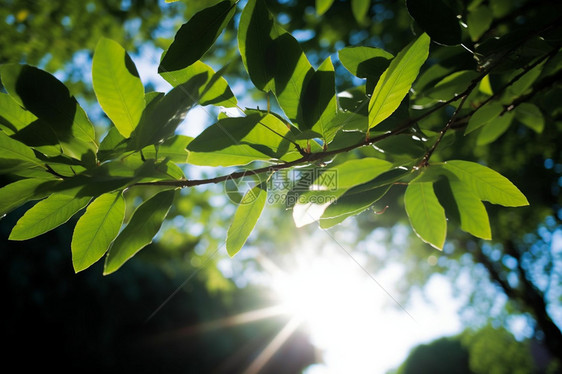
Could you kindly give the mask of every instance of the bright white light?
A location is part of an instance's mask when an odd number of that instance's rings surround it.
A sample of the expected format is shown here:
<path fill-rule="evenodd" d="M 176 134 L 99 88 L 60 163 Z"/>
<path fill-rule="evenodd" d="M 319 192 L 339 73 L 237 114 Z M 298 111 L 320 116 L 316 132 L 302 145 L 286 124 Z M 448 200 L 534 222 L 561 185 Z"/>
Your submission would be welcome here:
<path fill-rule="evenodd" d="M 305 373 L 310 374 L 355 373 L 384 373 L 389 369 L 397 367 L 405 358 L 408 352 L 414 345 L 431 340 L 434 337 L 457 331 L 460 327 L 456 318 L 451 320 L 451 304 L 447 305 L 446 317 L 441 313 L 446 311 L 443 304 L 438 310 L 428 307 L 425 302 L 416 301 L 414 317 L 415 321 L 390 298 L 386 291 L 392 295 L 398 292 L 392 287 L 402 275 L 398 266 L 388 266 L 386 270 L 377 274 L 377 284 L 364 269 L 337 247 L 330 250 L 317 251 L 313 253 L 299 252 L 295 259 L 296 263 L 280 271 L 273 272 L 273 287 L 284 311 L 301 321 L 301 325 L 307 329 L 312 343 L 321 351 L 324 363 L 312 366 Z M 449 290 L 442 289 L 443 284 L 439 282 L 439 293 L 441 297 L 450 297 Z"/>

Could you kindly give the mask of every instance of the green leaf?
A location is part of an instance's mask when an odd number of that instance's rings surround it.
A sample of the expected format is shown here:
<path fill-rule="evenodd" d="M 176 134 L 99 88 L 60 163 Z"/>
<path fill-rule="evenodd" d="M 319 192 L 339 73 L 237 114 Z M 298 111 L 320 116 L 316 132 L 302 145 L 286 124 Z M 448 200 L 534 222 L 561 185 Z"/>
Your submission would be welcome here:
<path fill-rule="evenodd" d="M 226 81 L 219 73 L 215 73 L 212 68 L 200 61 L 196 61 L 190 66 L 180 70 L 172 72 L 164 72 L 160 75 L 174 87 L 187 82 L 196 76 L 205 75 L 207 80 L 199 87 L 198 97 L 199 104 L 204 106 L 212 104 L 217 106 L 236 107 L 237 101 Z"/>
<path fill-rule="evenodd" d="M 313 74 L 308 81 L 302 97 L 302 107 L 307 109 L 303 114 L 303 125 L 300 129 L 310 129 L 322 135 L 322 138 L 328 143 L 332 141 L 340 125 L 331 121 L 336 116 L 337 108 L 334 67 L 329 57 L 322 64 Z"/>
<path fill-rule="evenodd" d="M 271 114 L 249 111 L 247 117 L 224 118 L 206 129 L 186 146 L 189 153 L 188 162 L 195 165 L 216 166 L 226 166 L 243 165 L 258 160 L 281 160 L 289 161 L 300 157 L 300 153 L 295 150 L 295 146 L 288 141 L 289 129 L 280 119 Z"/>
<path fill-rule="evenodd" d="M 279 104 L 290 121 L 298 126 L 302 123 L 303 108 L 301 104 L 302 94 L 314 70 L 301 48 L 297 40 L 276 23 L 275 19 L 266 6 L 264 0 L 249 0 L 241 15 L 238 34 L 238 43 L 243 62 L 254 85 L 259 89 L 266 92 L 272 91 L 277 98 Z"/>
<path fill-rule="evenodd" d="M 543 132 L 545 124 L 545 120 L 543 115 L 539 108 L 535 105 L 531 103 L 524 102 L 517 106 L 515 110 L 515 118 L 520 122 L 534 131 L 539 134 Z"/>
<path fill-rule="evenodd" d="M 353 12 L 354 17 L 359 24 L 363 24 L 365 23 L 370 4 L 370 0 L 351 0 L 352 14 Z"/>
<path fill-rule="evenodd" d="M 472 190 L 461 182 L 454 179 L 449 179 L 450 186 L 458 211 L 460 219 L 460 225 L 461 229 L 477 237 L 487 240 L 491 240 L 491 230 L 488 215 L 484 205 L 478 196 L 474 194 Z"/>
<path fill-rule="evenodd" d="M 199 101 L 199 91 L 208 79 L 206 72 L 193 77 L 186 82 L 179 85 L 163 96 L 161 94 L 154 98 L 148 104 L 145 109 L 138 126 L 132 134 L 134 150 L 139 150 L 149 145 L 157 144 L 174 135 L 175 130 L 184 119 L 188 111 Z"/>
<path fill-rule="evenodd" d="M 12 230 L 9 237 L 10 240 L 26 240 L 38 236 L 55 228 L 65 223 L 80 210 L 86 206 L 91 199 L 91 196 L 78 197 L 70 193 L 53 193 L 47 198 L 39 202 L 26 212 L 18 221 Z"/>
<path fill-rule="evenodd" d="M 228 0 L 202 10 L 194 15 L 187 23 L 183 24 L 175 36 L 174 40 L 164 55 L 158 68 L 159 73 L 179 70 L 189 66 L 202 57 L 205 53 L 215 42 L 234 14 L 236 9 L 236 1 Z"/>
<path fill-rule="evenodd" d="M 390 62 L 394 56 L 391 54 L 379 48 L 361 46 L 345 47 L 337 52 L 341 63 L 349 72 L 358 77 L 367 79 L 367 91 L 372 92 L 379 78 L 389 65 Z"/>
<path fill-rule="evenodd" d="M 18 141 L 13 139 L 7 135 L 2 131 L 0 131 L 0 166 L 4 164 L 4 160 L 19 160 L 24 161 L 29 164 L 34 165 L 42 166 L 42 162 L 36 157 L 32 149 L 28 147 L 24 144 Z"/>
<path fill-rule="evenodd" d="M 116 158 L 126 152 L 129 147 L 128 140 L 124 137 L 120 133 L 116 127 L 111 127 L 108 132 L 103 139 L 100 144 L 98 152 L 98 157 L 101 162 Z"/>
<path fill-rule="evenodd" d="M 232 257 L 242 248 L 255 226 L 264 208 L 267 196 L 266 184 L 262 183 L 248 190 L 242 199 L 234 215 L 232 223 L 228 230 L 226 242 L 226 247 L 228 254 Z"/>
<path fill-rule="evenodd" d="M 326 208 L 320 219 L 320 226 L 323 228 L 329 228 L 351 216 L 361 213 L 383 197 L 389 189 L 389 186 L 385 186 L 367 190 L 352 188 L 347 191 L 333 203 Z"/>
<path fill-rule="evenodd" d="M 413 229 L 418 236 L 425 242 L 442 251 L 444 245 L 446 236 L 447 224 L 445 213 L 436 196 L 431 182 L 424 182 L 422 183 L 410 183 L 406 189 L 404 200 L 406 211 Z"/>
<path fill-rule="evenodd" d="M 391 62 L 387 69 L 380 78 L 376 85 L 369 103 L 369 128 L 373 128 L 387 118 L 398 108 L 410 89 L 428 55 L 430 39 L 426 34 L 422 34 L 417 40 L 413 42 L 401 51 Z"/>
<path fill-rule="evenodd" d="M 23 108 L 7 94 L 0 92 L 0 128 L 9 135 L 12 135 L 20 130 L 24 128 L 37 119 L 37 117 Z"/>
<path fill-rule="evenodd" d="M 332 5 L 334 1 L 335 0 L 316 0 L 315 4 L 316 10 L 317 15 L 319 16 L 324 14 Z"/>
<path fill-rule="evenodd" d="M 144 93 L 144 88 L 134 63 L 123 47 L 118 43 L 110 39 L 102 38 L 98 43 L 94 55 L 92 65 L 92 81 L 95 94 L 101 106 L 123 137 L 128 138 L 138 124 L 145 106 Z"/>
<path fill-rule="evenodd" d="M 472 81 L 479 76 L 478 72 L 465 70 L 456 72 L 444 78 L 436 84 L 434 87 L 427 90 L 426 95 L 434 99 L 441 101 L 445 101 L 449 100 L 453 97 L 460 94 L 467 89 Z"/>
<path fill-rule="evenodd" d="M 298 198 L 293 210 L 293 218 L 297 227 L 301 227 L 316 221 L 320 220 L 325 210 L 349 189 L 372 180 L 392 167 L 392 163 L 376 158 L 365 158 L 350 160 L 330 168 L 320 169 L 309 169 L 315 177 L 309 187 L 309 190 L 301 194 Z"/>
<path fill-rule="evenodd" d="M 122 225 L 125 213 L 125 203 L 121 191 L 117 191 L 110 193 L 104 194 L 95 199 L 88 207 L 77 223 L 73 233 L 71 245 L 72 255 L 72 259 L 75 272 L 83 271 L 99 260 L 106 252 L 111 244 L 118 234 Z"/>
<path fill-rule="evenodd" d="M 155 159 L 166 159 L 172 162 L 179 163 L 187 163 L 188 154 L 187 147 L 194 138 L 182 135 L 175 135 L 165 141 L 161 144 L 154 146 L 149 146 L 143 149 L 143 154 L 146 159 L 152 158 Z"/>
<path fill-rule="evenodd" d="M 508 102 L 512 100 L 525 93 L 533 84 L 541 74 L 541 73 L 545 64 L 541 63 L 533 68 L 527 72 L 516 81 L 508 87 L 503 97 L 504 100 Z M 517 76 L 525 70 L 522 69 L 518 69 L 512 73 L 513 77 Z"/>
<path fill-rule="evenodd" d="M 502 115 L 491 121 L 484 126 L 479 133 L 477 139 L 477 146 L 485 145 L 491 143 L 501 136 L 504 132 L 505 133 L 511 124 L 514 116 L 514 112 L 507 112 Z"/>
<path fill-rule="evenodd" d="M 477 163 L 460 160 L 452 160 L 444 163 L 442 167 L 451 172 L 480 199 L 491 203 L 510 207 L 525 206 L 529 204 L 526 198 L 517 187 L 516 187 L 506 178 L 495 171 Z"/>
<path fill-rule="evenodd" d="M 503 107 L 501 103 L 497 101 L 493 101 L 481 107 L 470 117 L 468 125 L 465 131 L 465 135 L 466 135 L 476 130 L 490 122 L 499 116 L 503 112 Z"/>
<path fill-rule="evenodd" d="M 482 5 L 471 11 L 468 15 L 467 18 L 468 31 L 472 41 L 476 41 L 488 30 L 492 23 L 493 19 L 492 13 L 486 5 Z"/>
<path fill-rule="evenodd" d="M 52 189 L 59 181 L 46 181 L 43 179 L 23 179 L 4 186 L 0 189 L 0 218 L 4 216 L 11 211 L 29 201 L 41 199 L 48 195 L 52 192 Z"/>
<path fill-rule="evenodd" d="M 461 27 L 455 11 L 447 5 L 445 1 L 441 0 L 406 0 L 406 5 L 410 14 L 422 29 L 430 36 L 432 40 L 440 44 L 447 45 L 456 45 L 461 43 L 462 39 Z"/>
<path fill-rule="evenodd" d="M 155 195 L 140 205 L 133 214 L 129 222 L 115 240 L 112 245 L 106 258 L 104 270 L 104 276 L 116 271 L 127 261 L 143 248 L 147 245 L 151 243 L 154 237 L 158 232 L 173 203 L 175 192 L 174 190 L 166 190 Z"/>
<path fill-rule="evenodd" d="M 94 156 L 97 149 L 94 127 L 90 122 L 84 111 L 79 105 L 75 98 L 71 96 L 68 90 L 62 83 L 49 73 L 28 65 L 6 64 L 1 67 L 1 78 L 5 88 L 13 99 L 32 113 L 39 119 L 32 124 L 27 126 L 22 130 L 27 130 L 40 145 L 55 145 L 60 147 L 63 154 L 92 165 L 96 162 Z M 44 137 L 43 134 L 46 130 L 50 133 L 51 137 Z M 35 145 L 26 142 L 30 147 Z"/>

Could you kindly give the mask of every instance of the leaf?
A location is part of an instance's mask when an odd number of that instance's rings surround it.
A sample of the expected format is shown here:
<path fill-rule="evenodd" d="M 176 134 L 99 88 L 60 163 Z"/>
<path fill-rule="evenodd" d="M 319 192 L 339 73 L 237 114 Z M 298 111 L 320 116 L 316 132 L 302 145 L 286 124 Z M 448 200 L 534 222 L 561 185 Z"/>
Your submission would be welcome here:
<path fill-rule="evenodd" d="M 442 251 L 444 245 L 446 236 L 447 224 L 445 213 L 436 196 L 431 182 L 424 182 L 422 183 L 410 183 L 406 189 L 404 200 L 406 211 L 413 229 L 418 236 L 425 242 Z"/>
<path fill-rule="evenodd" d="M 203 106 L 212 104 L 217 106 L 236 107 L 237 101 L 226 81 L 219 73 L 215 73 L 212 68 L 200 61 L 196 61 L 190 66 L 180 70 L 172 72 L 164 72 L 160 75 L 174 87 L 187 82 L 195 77 L 204 75 L 207 80 L 199 86 L 198 96 L 199 104 Z"/>
<path fill-rule="evenodd" d="M 201 58 L 205 53 L 215 42 L 234 14 L 236 9 L 236 2 L 232 0 L 227 0 L 207 8 L 197 13 L 186 23 L 182 25 L 176 34 L 174 40 L 164 55 L 158 68 L 159 73 L 179 70 L 189 66 Z"/>
<path fill-rule="evenodd" d="M 370 4 L 370 0 L 351 0 L 352 14 L 353 12 L 354 17 L 359 24 L 363 24 L 365 23 Z"/>
<path fill-rule="evenodd" d="M 422 29 L 430 36 L 432 40 L 440 44 L 447 45 L 456 45 L 461 43 L 462 39 L 461 27 L 455 11 L 447 5 L 445 1 L 441 0 L 406 0 L 406 5 L 410 14 Z"/>
<path fill-rule="evenodd" d="M 387 69 L 380 78 L 376 85 L 369 103 L 369 128 L 373 128 L 389 116 L 398 108 L 410 89 L 428 55 L 429 46 L 430 40 L 427 34 L 422 34 L 417 40 L 413 42 L 401 51 L 391 62 Z"/>
<path fill-rule="evenodd" d="M 328 168 L 311 169 L 313 172 L 314 178 L 309 186 L 309 190 L 297 197 L 297 202 L 293 209 L 293 218 L 297 227 L 301 227 L 319 220 L 328 206 L 333 203 L 349 189 L 370 181 L 391 168 L 392 164 L 384 160 L 373 158 L 358 159 L 350 160 L 338 165 Z"/>
<path fill-rule="evenodd" d="M 110 39 L 102 38 L 98 42 L 94 55 L 92 65 L 92 81 L 95 94 L 102 108 L 123 137 L 128 138 L 138 124 L 145 106 L 144 93 L 144 88 L 134 63 L 123 47 L 118 43 Z"/>
<path fill-rule="evenodd" d="M 460 94 L 467 89 L 473 80 L 478 77 L 479 73 L 474 71 L 466 70 L 462 70 L 454 73 L 444 78 L 431 88 L 426 90 L 426 95 L 434 99 L 441 101 L 446 101 Z"/>
<path fill-rule="evenodd" d="M 542 133 L 544 129 L 545 124 L 545 120 L 543 115 L 539 108 L 535 105 L 531 103 L 525 102 L 517 106 L 515 110 L 515 118 L 520 122 L 537 133 Z"/>
<path fill-rule="evenodd" d="M 95 199 L 88 207 L 77 223 L 73 233 L 71 245 L 73 265 L 75 272 L 83 271 L 99 260 L 106 252 L 111 244 L 118 234 L 124 219 L 125 209 L 125 203 L 121 191 L 104 194 Z"/>
<path fill-rule="evenodd" d="M 481 200 L 475 195 L 471 189 L 459 181 L 449 179 L 450 186 L 460 217 L 460 225 L 461 229 L 477 237 L 487 240 L 491 240 L 491 230 L 488 215 L 485 207 Z"/>
<path fill-rule="evenodd" d="M 483 127 L 478 135 L 477 140 L 477 146 L 485 145 L 491 143 L 501 136 L 504 132 L 505 133 L 511 124 L 514 116 L 514 112 L 506 112 L 506 113 L 489 122 Z"/>
<path fill-rule="evenodd" d="M 127 261 L 143 248 L 152 242 L 153 238 L 158 232 L 173 202 L 175 193 L 174 189 L 158 193 L 140 205 L 134 212 L 129 222 L 115 240 L 110 249 L 106 258 L 103 275 L 107 275 L 116 271 Z"/>
<path fill-rule="evenodd" d="M 300 129 L 310 129 L 322 135 L 322 138 L 328 143 L 332 141 L 340 125 L 331 121 L 336 116 L 337 108 L 334 67 L 329 57 L 322 64 L 313 74 L 307 83 L 301 102 L 302 107 L 307 109 L 303 113 L 303 124 Z"/>
<path fill-rule="evenodd" d="M 467 18 L 468 31 L 472 41 L 476 41 L 488 30 L 491 25 L 493 21 L 493 17 L 492 13 L 486 5 L 482 5 L 471 11 L 468 15 Z"/>
<path fill-rule="evenodd" d="M 231 257 L 240 251 L 256 224 L 265 205 L 267 195 L 266 184 L 262 183 L 248 190 L 242 199 L 235 213 L 231 225 L 228 230 L 226 242 L 226 248 L 228 253 Z"/>
<path fill-rule="evenodd" d="M 389 189 L 389 185 L 368 190 L 357 190 L 351 189 L 346 192 L 333 203 L 327 207 L 320 219 L 320 226 L 323 228 L 329 228 L 351 216 L 361 213 L 383 197 Z"/>
<path fill-rule="evenodd" d="M 493 101 L 481 107 L 471 116 L 469 120 L 468 125 L 465 131 L 465 135 L 466 135 L 476 130 L 490 122 L 499 116 L 503 112 L 503 107 L 499 101 Z"/>
<path fill-rule="evenodd" d="M 157 144 L 174 135 L 176 129 L 185 118 L 188 111 L 199 101 L 199 90 L 205 83 L 207 79 L 207 74 L 203 73 L 193 77 L 186 82 L 179 85 L 163 96 L 161 94 L 154 98 L 148 104 L 145 109 L 138 125 L 132 135 L 133 140 L 132 145 L 136 151 L 152 144 Z"/>
<path fill-rule="evenodd" d="M 47 181 L 43 179 L 22 179 L 4 186 L 0 190 L 0 218 L 1 218 L 14 209 L 29 201 L 42 199 L 53 191 L 51 189 L 59 182 L 57 181 Z"/>
<path fill-rule="evenodd" d="M 12 230 L 9 237 L 10 240 L 26 240 L 38 236 L 55 228 L 65 223 L 80 210 L 86 206 L 91 199 L 91 196 L 78 197 L 73 194 L 61 193 L 53 193 L 47 198 L 39 202 L 26 212 L 18 221 Z"/>
<path fill-rule="evenodd" d="M 506 178 L 495 171 L 477 163 L 459 160 L 452 160 L 444 163 L 442 167 L 451 172 L 480 199 L 491 203 L 509 207 L 525 206 L 529 204 L 526 198 L 517 187 L 516 187 Z"/>
<path fill-rule="evenodd" d="M 335 0 L 316 0 L 315 6 L 317 15 L 320 16 L 324 14 L 332 5 L 334 1 Z"/>
<path fill-rule="evenodd" d="M 361 46 L 345 47 L 337 52 L 341 63 L 349 72 L 358 77 L 367 79 L 367 91 L 372 92 L 379 78 L 389 65 L 390 62 L 394 56 L 391 54 L 379 48 Z"/>
<path fill-rule="evenodd" d="M 238 43 L 243 62 L 254 85 L 262 91 L 274 93 L 280 106 L 290 121 L 298 127 L 302 122 L 302 112 L 305 108 L 301 107 L 301 99 L 308 80 L 314 72 L 311 65 L 296 39 L 276 23 L 275 19 L 266 6 L 264 0 L 249 0 L 241 15 L 238 33 Z"/>
<path fill-rule="evenodd" d="M 23 108 L 7 94 L 0 92 L 0 128 L 9 135 L 12 135 L 20 130 L 24 128 L 37 119 L 37 117 Z"/>
<path fill-rule="evenodd" d="M 286 161 L 293 160 L 300 157 L 300 153 L 296 152 L 295 147 L 288 141 L 289 129 L 281 120 L 272 114 L 265 114 L 249 111 L 247 117 L 224 118 L 206 129 L 186 146 L 189 153 L 188 162 L 195 165 L 216 166 L 226 166 L 243 165 L 258 160 L 270 161 L 282 159 Z M 294 150 L 291 155 L 290 150 Z"/>
<path fill-rule="evenodd" d="M 50 145 L 58 145 L 64 154 L 92 165 L 95 163 L 94 155 L 97 150 L 94 128 L 83 109 L 79 105 L 75 98 L 71 96 L 67 88 L 51 74 L 31 66 L 14 64 L 6 64 L 1 67 L 1 78 L 5 88 L 13 99 L 32 113 L 39 119 L 32 124 L 27 126 L 23 130 L 31 130 L 32 126 L 40 129 L 33 129 L 32 134 L 41 145 L 46 145 L 46 141 L 51 141 Z M 48 138 L 42 137 L 45 130 L 40 128 L 47 128 L 52 135 Z M 26 142 L 30 147 L 35 145 Z"/>
<path fill-rule="evenodd" d="M 101 162 L 116 158 L 126 152 L 129 147 L 128 140 L 124 137 L 120 133 L 116 127 L 111 127 L 108 132 L 103 139 L 100 144 L 98 152 L 98 157 Z"/>
<path fill-rule="evenodd" d="M 7 135 L 2 131 L 0 131 L 0 167 L 4 162 L 4 160 L 20 160 L 33 165 L 43 166 L 42 162 L 36 156 L 32 149 L 28 147 L 24 144 L 18 141 L 13 139 Z"/>
<path fill-rule="evenodd" d="M 145 158 L 164 159 L 177 163 L 187 163 L 188 154 L 187 147 L 194 138 L 182 135 L 175 135 L 165 141 L 161 144 L 154 146 L 149 146 L 143 149 L 143 154 Z"/>

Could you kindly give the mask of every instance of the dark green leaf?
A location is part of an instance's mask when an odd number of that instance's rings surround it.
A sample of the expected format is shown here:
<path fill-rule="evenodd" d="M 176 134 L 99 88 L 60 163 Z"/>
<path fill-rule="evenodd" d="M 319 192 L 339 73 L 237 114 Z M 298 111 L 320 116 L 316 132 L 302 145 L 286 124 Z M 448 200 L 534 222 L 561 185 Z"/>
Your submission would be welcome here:
<path fill-rule="evenodd" d="M 56 141 L 55 145 L 60 146 L 63 153 L 69 156 L 83 161 L 89 164 L 94 164 L 94 156 L 97 149 L 94 129 L 87 116 L 74 97 L 70 96 L 68 89 L 59 81 L 55 77 L 44 71 L 27 65 L 8 64 L 1 67 L 1 78 L 4 85 L 11 97 L 37 117 L 38 121 L 33 122 L 38 126 L 47 127 L 54 136 L 49 139 Z M 29 125 L 24 129 L 28 129 L 34 125 Z M 47 139 L 37 138 L 42 141 Z"/>
<path fill-rule="evenodd" d="M 175 37 L 173 42 L 165 53 L 159 66 L 158 71 L 160 73 L 179 70 L 189 66 L 201 58 L 217 39 L 234 14 L 236 9 L 236 2 L 232 0 L 227 0 L 207 8 L 195 14 L 188 22 L 181 26 Z"/>
<path fill-rule="evenodd" d="M 298 125 L 302 123 L 303 108 L 300 103 L 307 81 L 314 72 L 312 67 L 296 39 L 277 24 L 273 16 L 266 7 L 264 0 L 249 0 L 241 15 L 238 36 L 239 49 L 245 66 L 253 83 L 257 88 L 266 92 L 272 91 L 276 96 L 279 104 L 290 121 Z"/>
<path fill-rule="evenodd" d="M 372 92 L 379 78 L 389 65 L 390 61 L 395 56 L 379 48 L 359 46 L 357 47 L 347 47 L 338 51 L 339 58 L 343 66 L 354 75 L 360 78 L 367 78 L 367 85 L 366 89 L 368 92 Z"/>
<path fill-rule="evenodd" d="M 315 4 L 316 8 L 316 12 L 319 16 L 325 13 L 332 5 L 334 1 L 335 0 L 316 0 Z"/>
<path fill-rule="evenodd" d="M 481 107 L 470 117 L 468 125 L 465 131 L 465 135 L 470 133 L 485 125 L 493 120 L 499 116 L 503 112 L 503 107 L 499 101 L 493 101 Z"/>
<path fill-rule="evenodd" d="M 461 43 L 462 38 L 461 27 L 455 11 L 443 0 L 406 0 L 407 7 L 410 14 L 418 24 L 431 38 L 435 42 L 446 45 L 456 45 Z"/>
<path fill-rule="evenodd" d="M 258 160 L 277 160 L 282 159 L 286 161 L 294 160 L 300 156 L 295 147 L 288 139 L 290 135 L 288 128 L 280 119 L 271 114 L 264 114 L 256 112 L 249 112 L 248 116 L 242 117 L 220 119 L 217 123 L 207 128 L 189 144 L 187 148 L 189 152 L 188 160 L 189 164 L 212 166 L 226 166 L 243 165 Z"/>
<path fill-rule="evenodd" d="M 37 117 L 30 112 L 26 110 L 19 105 L 7 94 L 0 92 L 0 128 L 9 135 L 13 134 L 24 128 L 37 119 Z"/>
<path fill-rule="evenodd" d="M 200 105 L 211 105 L 230 107 L 235 107 L 237 102 L 227 82 L 219 73 L 215 73 L 212 68 L 200 61 L 197 61 L 188 67 L 178 71 L 161 73 L 161 76 L 174 87 L 185 83 L 197 76 L 206 76 L 206 81 L 199 87 L 198 98 Z"/>
<path fill-rule="evenodd" d="M 512 122 L 514 116 L 514 112 L 507 112 L 500 116 L 494 119 L 485 125 L 480 131 L 477 137 L 477 145 L 485 145 L 490 143 L 494 141 L 507 131 Z"/>
<path fill-rule="evenodd" d="M 353 12 L 354 17 L 359 24 L 363 24 L 365 23 L 368 11 L 369 10 L 370 0 L 351 0 L 352 14 Z"/>
<path fill-rule="evenodd" d="M 543 115 L 539 108 L 535 104 L 525 102 L 516 107 L 515 112 L 515 118 L 520 122 L 534 131 L 540 134 L 544 130 L 545 120 Z"/>

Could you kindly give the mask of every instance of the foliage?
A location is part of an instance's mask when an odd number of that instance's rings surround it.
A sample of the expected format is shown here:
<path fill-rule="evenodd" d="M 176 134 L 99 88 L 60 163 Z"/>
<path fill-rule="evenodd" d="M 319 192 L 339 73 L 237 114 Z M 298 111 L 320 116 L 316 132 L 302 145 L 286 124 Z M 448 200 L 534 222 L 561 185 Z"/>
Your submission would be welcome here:
<path fill-rule="evenodd" d="M 514 94 L 514 85 L 557 56 L 556 40 L 550 34 L 551 24 L 528 36 L 523 43 L 534 43 L 524 61 L 507 64 L 507 59 L 521 47 L 507 41 L 502 45 L 504 57 L 476 65 L 474 73 L 464 70 L 428 77 L 439 65 L 432 64 L 418 80 L 425 81 L 426 87 L 412 86 L 429 54 L 430 36 L 442 44 L 458 44 L 458 38 L 442 39 L 448 30 L 427 29 L 429 14 L 407 3 L 413 17 L 428 34 L 422 32 L 394 57 L 378 79 L 373 90 L 337 106 L 333 66 L 328 58 L 318 69 L 313 68 L 296 40 L 279 25 L 262 0 L 248 2 L 242 11 L 238 32 L 239 49 L 250 78 L 257 88 L 273 94 L 283 112 L 278 113 L 242 110 L 244 117 L 224 117 L 188 144 L 187 164 L 193 156 L 196 165 L 245 165 L 264 160 L 269 166 L 253 169 L 253 173 L 271 177 L 275 172 L 320 161 L 331 161 L 335 166 L 318 168 L 319 175 L 338 174 L 338 185 L 330 203 L 323 202 L 327 196 L 318 177 L 310 183 L 308 192 L 299 198 L 294 208 L 297 225 L 351 215 L 361 210 L 344 198 L 355 189 L 370 191 L 407 182 L 405 205 L 412 226 L 420 238 L 438 249 L 443 249 L 448 215 L 459 214 L 461 229 L 487 240 L 491 236 L 483 201 L 506 206 L 523 206 L 529 204 L 521 192 L 505 178 L 488 168 L 473 162 L 452 160 L 429 163 L 430 159 L 452 127 L 460 126 L 458 118 L 469 119 L 466 134 L 478 129 L 477 140 L 491 142 L 508 129 L 503 120 L 524 102 L 532 113 L 540 110 L 528 102 L 528 89 L 540 74 Z M 92 201 L 108 203 L 98 209 L 112 209 L 113 199 L 97 199 L 103 195 L 148 185 L 167 190 L 240 178 L 242 173 L 227 174 L 208 180 L 189 180 L 175 161 L 158 151 L 163 144 L 185 145 L 174 132 L 189 109 L 195 105 L 235 106 L 232 92 L 222 77 L 199 60 L 224 28 L 234 13 L 234 2 L 224 1 L 195 14 L 180 30 L 160 64 L 159 71 L 174 87 L 169 93 L 145 92 L 134 64 L 125 51 L 114 41 L 101 39 L 94 54 L 93 67 L 94 89 L 100 104 L 115 126 L 99 145 L 95 138 L 92 125 L 76 101 L 59 81 L 48 73 L 28 65 L 7 64 L 2 67 L 2 77 L 7 93 L 1 95 L 5 113 L 2 128 L 2 170 L 18 180 L 2 189 L 12 195 L 26 195 L 19 202 L 40 199 L 47 192 L 50 196 L 28 212 L 15 226 L 10 239 L 21 240 L 38 235 L 65 222 Z M 391 160 L 383 174 L 364 171 L 361 178 L 349 179 L 338 155 L 354 152 L 361 161 Z M 406 134 L 421 151 L 416 157 L 398 160 L 392 148 L 383 154 L 365 155 L 364 149 L 394 137 L 398 149 Z M 247 212 L 234 216 L 237 235 L 249 235 L 263 204 L 239 207 Z M 125 261 L 149 242 L 166 216 L 150 209 L 143 209 L 143 222 L 154 220 L 155 227 L 119 263 Z M 347 54 L 348 66 L 359 66 L 371 60 L 370 54 Z M 490 93 L 477 89 L 491 78 L 504 81 Z M 410 171 L 398 178 L 385 180 L 384 175 L 402 169 Z M 449 107 L 455 108 L 446 123 L 438 126 L 444 110 Z M 454 198 L 446 201 L 446 194 L 435 192 L 437 184 L 443 184 Z M 111 250 L 106 261 L 106 273 L 116 270 Z M 44 182 L 35 194 L 20 184 Z M 125 229 L 116 237 L 114 246 L 124 242 L 129 230 Z M 214 38 L 193 40 L 192 29 Z M 246 238 L 239 237 L 229 252 L 236 253 Z M 81 219 L 81 227 L 95 225 L 88 214 Z M 322 216 L 330 205 L 337 206 L 337 215 Z M 113 240 L 104 238 L 104 250 L 96 249 L 96 253 L 107 252 Z M 367 104 L 366 112 L 349 112 L 346 107 L 357 108 Z M 116 220 L 112 232 L 119 232 L 120 220 Z M 543 80 L 557 72 L 551 67 Z M 186 51 L 181 45 L 199 45 Z M 437 82 L 427 89 L 428 79 Z M 423 124 L 435 121 L 438 127 Z M 83 270 L 86 264 L 74 265 Z M 5 214 L 16 206 L 1 211 Z M 440 4 L 449 12 L 448 4 Z M 216 135 L 209 135 L 217 126 Z M 136 223 L 134 215 L 129 225 Z"/>
<path fill-rule="evenodd" d="M 412 350 L 402 365 L 396 370 L 396 374 L 402 374 L 423 372 L 442 373 L 498 373 L 529 373 L 538 372 L 530 350 L 530 342 L 526 341 L 521 342 L 516 340 L 514 336 L 503 328 L 497 329 L 489 325 L 477 331 L 467 330 L 458 336 L 441 338 L 426 344 L 419 345 Z"/>

